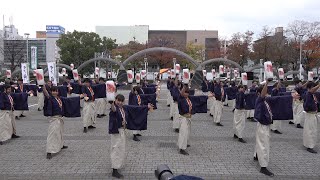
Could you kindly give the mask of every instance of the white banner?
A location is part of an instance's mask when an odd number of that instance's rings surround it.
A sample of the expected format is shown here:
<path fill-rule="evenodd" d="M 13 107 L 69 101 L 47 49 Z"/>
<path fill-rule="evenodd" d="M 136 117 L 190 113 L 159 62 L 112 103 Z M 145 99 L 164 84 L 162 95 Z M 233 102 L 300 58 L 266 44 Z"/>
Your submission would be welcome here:
<path fill-rule="evenodd" d="M 24 84 L 28 84 L 30 82 L 29 79 L 29 68 L 28 63 L 21 63 L 21 69 L 23 82 Z"/>
<path fill-rule="evenodd" d="M 11 70 L 6 70 L 6 76 L 9 80 L 11 77 Z"/>
<path fill-rule="evenodd" d="M 77 69 L 73 69 L 72 71 L 73 75 L 73 79 L 76 81 L 80 80 L 79 79 L 79 75 Z"/>
<path fill-rule="evenodd" d="M 52 81 L 53 85 L 55 85 L 56 87 L 57 83 L 56 68 L 56 63 L 54 62 L 49 62 L 47 63 L 48 65 L 48 70 L 49 76 L 49 80 Z"/>
<path fill-rule="evenodd" d="M 37 47 L 35 46 L 31 46 L 31 69 L 35 70 L 36 68 L 37 70 Z"/>
<path fill-rule="evenodd" d="M 36 77 L 38 86 L 39 85 L 45 85 L 44 77 L 43 70 L 44 69 L 37 69 L 36 72 Z"/>

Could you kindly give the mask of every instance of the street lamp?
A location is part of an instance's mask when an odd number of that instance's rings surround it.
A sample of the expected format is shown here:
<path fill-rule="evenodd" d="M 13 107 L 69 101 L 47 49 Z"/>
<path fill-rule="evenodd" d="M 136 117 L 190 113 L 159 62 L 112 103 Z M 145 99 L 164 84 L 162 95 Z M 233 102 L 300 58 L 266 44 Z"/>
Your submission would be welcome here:
<path fill-rule="evenodd" d="M 29 55 L 28 50 L 29 52 L 28 43 L 29 35 L 31 34 L 28 33 L 24 33 L 25 37 L 26 35 L 27 48 L 27 56 L 26 61 L 28 64 L 28 53 Z"/>
<path fill-rule="evenodd" d="M 147 64 L 148 62 L 146 57 L 144 59 L 144 63 L 146 72 L 147 74 Z"/>
<path fill-rule="evenodd" d="M 300 36 L 300 61 L 299 76 L 300 81 L 302 78 L 301 79 L 302 75 L 302 41 L 303 35 L 302 34 L 298 35 Z"/>

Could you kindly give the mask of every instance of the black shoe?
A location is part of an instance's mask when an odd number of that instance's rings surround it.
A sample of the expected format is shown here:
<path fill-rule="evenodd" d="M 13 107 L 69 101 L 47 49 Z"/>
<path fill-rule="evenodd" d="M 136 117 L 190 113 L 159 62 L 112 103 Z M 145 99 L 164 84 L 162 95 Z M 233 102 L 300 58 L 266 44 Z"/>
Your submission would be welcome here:
<path fill-rule="evenodd" d="M 20 117 L 27 117 L 25 115 L 21 114 Z"/>
<path fill-rule="evenodd" d="M 216 123 L 217 126 L 224 126 L 220 123 Z"/>
<path fill-rule="evenodd" d="M 21 119 L 17 116 L 15 116 L 16 121 L 17 120 L 19 120 Z"/>
<path fill-rule="evenodd" d="M 133 137 L 134 142 L 135 141 L 140 141 L 140 139 L 138 139 L 138 138 L 135 134 Z"/>
<path fill-rule="evenodd" d="M 4 142 L 0 141 L 0 145 L 3 145 L 3 143 Z"/>
<path fill-rule="evenodd" d="M 182 149 L 180 149 L 179 153 L 183 155 L 188 155 L 190 154 L 186 151 Z"/>
<path fill-rule="evenodd" d="M 291 121 L 289 121 L 289 124 L 295 124 Z"/>
<path fill-rule="evenodd" d="M 315 150 L 311 148 L 307 148 L 307 150 L 308 152 L 316 154 L 318 152 L 316 151 Z"/>
<path fill-rule="evenodd" d="M 191 145 L 187 145 L 187 147 L 191 147 Z"/>
<path fill-rule="evenodd" d="M 87 133 L 87 128 L 85 126 L 83 132 L 86 133 Z"/>
<path fill-rule="evenodd" d="M 258 161 L 258 158 L 257 153 L 255 157 L 254 155 L 254 161 Z"/>
<path fill-rule="evenodd" d="M 100 116 L 104 117 L 107 115 L 103 114 Z"/>
<path fill-rule="evenodd" d="M 234 112 L 236 110 L 234 109 L 231 111 Z"/>
<path fill-rule="evenodd" d="M 262 173 L 268 176 L 272 177 L 275 175 L 273 173 L 269 171 L 266 167 L 261 167 L 260 173 Z"/>
<path fill-rule="evenodd" d="M 299 124 L 297 124 L 297 128 L 299 128 L 303 129 L 303 127 Z"/>
<path fill-rule="evenodd" d="M 171 120 L 173 120 L 173 117 L 170 117 Z"/>
<path fill-rule="evenodd" d="M 68 147 L 69 146 L 64 146 L 60 149 L 67 149 Z"/>
<path fill-rule="evenodd" d="M 113 169 L 112 176 L 119 179 L 125 177 L 117 171 L 117 169 Z"/>
<path fill-rule="evenodd" d="M 247 117 L 247 120 L 251 120 L 251 117 Z"/>
<path fill-rule="evenodd" d="M 99 114 L 98 113 L 97 118 L 101 118 L 103 117 Z"/>
<path fill-rule="evenodd" d="M 234 134 L 233 138 L 234 137 L 236 140 L 238 137 L 238 136 Z"/>
<path fill-rule="evenodd" d="M 52 154 L 51 153 L 47 153 L 47 157 L 45 158 L 50 159 L 52 158 Z"/>
<path fill-rule="evenodd" d="M 170 105 L 167 105 L 167 107 L 170 107 Z"/>
<path fill-rule="evenodd" d="M 173 130 L 177 133 L 179 133 L 179 129 L 175 129 Z"/>
<path fill-rule="evenodd" d="M 271 130 L 275 133 L 278 134 L 282 134 L 280 131 L 276 130 Z"/>
<path fill-rule="evenodd" d="M 211 117 L 214 117 L 212 116 L 214 115 L 210 114 Z"/>
<path fill-rule="evenodd" d="M 97 128 L 91 125 L 87 127 L 89 128 L 87 129 L 94 129 Z"/>
<path fill-rule="evenodd" d="M 40 107 L 39 109 L 38 107 L 38 111 L 41 111 Z"/>
<path fill-rule="evenodd" d="M 245 139 L 244 141 L 243 138 L 239 138 L 239 140 L 238 141 L 242 143 L 246 143 Z"/>
<path fill-rule="evenodd" d="M 12 133 L 12 138 L 16 139 L 14 138 L 20 138 L 20 136 L 13 134 Z"/>
<path fill-rule="evenodd" d="M 224 106 L 228 107 L 228 104 L 224 105 Z"/>
<path fill-rule="evenodd" d="M 136 134 L 136 136 L 143 136 L 140 134 Z"/>

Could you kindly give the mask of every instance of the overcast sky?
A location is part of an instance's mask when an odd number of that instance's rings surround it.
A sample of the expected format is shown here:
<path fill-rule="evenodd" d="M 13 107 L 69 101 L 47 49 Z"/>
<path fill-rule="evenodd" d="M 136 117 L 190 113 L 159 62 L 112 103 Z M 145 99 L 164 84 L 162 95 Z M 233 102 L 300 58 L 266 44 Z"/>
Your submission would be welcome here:
<path fill-rule="evenodd" d="M 66 31 L 72 31 L 75 29 L 81 31 L 95 31 L 95 25 L 117 26 L 120 25 L 148 25 L 151 30 L 211 30 L 218 30 L 219 36 L 224 37 L 229 37 L 236 32 L 243 32 L 247 30 L 253 30 L 257 35 L 264 25 L 271 27 L 284 26 L 295 20 L 320 21 L 320 0 L 156 0 L 70 0 L 1 0 L 0 13 L 5 15 L 5 24 L 9 26 L 9 17 L 13 16 L 13 24 L 18 28 L 21 35 L 26 32 L 30 33 L 31 37 L 35 37 L 35 31 L 40 30 L 45 30 L 45 25 L 60 25 L 66 28 Z M 2 17 L 0 22 L 2 23 Z"/>

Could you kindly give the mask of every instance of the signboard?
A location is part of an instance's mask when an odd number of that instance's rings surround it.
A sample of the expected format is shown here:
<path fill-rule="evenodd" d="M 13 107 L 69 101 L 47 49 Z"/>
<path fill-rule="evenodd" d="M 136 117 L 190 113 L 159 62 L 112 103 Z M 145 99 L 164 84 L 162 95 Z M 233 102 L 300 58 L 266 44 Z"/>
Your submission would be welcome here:
<path fill-rule="evenodd" d="M 24 84 L 28 84 L 29 82 L 29 68 L 28 63 L 21 63 L 21 69 L 23 82 Z"/>
<path fill-rule="evenodd" d="M 35 46 L 31 46 L 31 69 L 33 70 L 37 69 L 37 47 Z"/>
<path fill-rule="evenodd" d="M 46 33 L 49 34 L 64 34 L 65 32 L 65 28 L 61 27 L 63 26 L 55 25 L 46 25 Z"/>
<path fill-rule="evenodd" d="M 46 64 L 48 64 L 49 80 L 52 81 L 53 85 L 55 85 L 56 87 L 57 83 L 56 68 L 56 63 L 54 62 L 49 62 Z"/>

